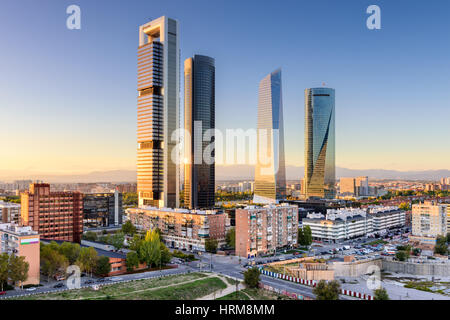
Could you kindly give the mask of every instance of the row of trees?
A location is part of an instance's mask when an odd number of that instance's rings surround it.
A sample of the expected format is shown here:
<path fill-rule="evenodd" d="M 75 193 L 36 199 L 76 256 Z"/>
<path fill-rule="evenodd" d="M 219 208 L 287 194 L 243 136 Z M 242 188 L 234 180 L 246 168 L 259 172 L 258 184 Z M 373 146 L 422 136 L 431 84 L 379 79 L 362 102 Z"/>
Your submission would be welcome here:
<path fill-rule="evenodd" d="M 79 244 L 67 242 L 64 242 L 60 245 L 53 241 L 47 245 L 41 244 L 40 257 L 41 255 L 41 270 L 49 279 L 59 274 L 65 274 L 67 267 L 74 264 L 78 266 L 81 271 L 91 275 L 95 273 L 99 275 L 107 275 L 111 270 L 111 266 L 109 261 L 109 257 L 103 256 L 99 256 L 96 250 L 92 247 L 82 248 Z"/>
<path fill-rule="evenodd" d="M 331 281 L 327 282 L 322 279 L 316 286 L 313 290 L 313 292 L 316 296 L 316 300 L 338 300 L 341 292 L 341 287 L 340 283 L 336 280 Z M 389 300 L 388 294 L 385 288 L 380 287 L 374 291 L 374 300 Z"/>
<path fill-rule="evenodd" d="M 139 266 L 140 263 L 145 263 L 150 268 L 158 266 L 162 267 L 170 262 L 172 255 L 169 250 L 162 241 L 159 228 L 152 229 L 154 230 L 149 230 L 143 239 L 139 234 L 134 234 L 133 238 L 130 241 L 129 249 L 133 250 L 127 254 L 126 262 L 128 271 L 132 271 Z"/>
<path fill-rule="evenodd" d="M 18 283 L 20 283 L 23 289 L 23 283 L 28 279 L 29 263 L 25 261 L 25 257 L 21 256 L 11 255 L 4 253 L 0 255 L 0 281 L 1 291 L 3 291 L 6 284 L 10 281 L 15 285 Z"/>

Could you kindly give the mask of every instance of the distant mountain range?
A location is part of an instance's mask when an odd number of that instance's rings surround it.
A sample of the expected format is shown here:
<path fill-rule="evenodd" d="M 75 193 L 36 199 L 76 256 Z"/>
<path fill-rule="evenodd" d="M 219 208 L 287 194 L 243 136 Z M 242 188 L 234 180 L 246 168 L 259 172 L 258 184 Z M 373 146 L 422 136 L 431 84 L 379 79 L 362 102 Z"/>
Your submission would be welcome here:
<path fill-rule="evenodd" d="M 82 183 L 105 182 L 136 182 L 136 171 L 132 170 L 97 171 L 85 174 L 61 175 L 55 174 L 25 173 L 9 172 L 3 169 L 0 173 L 0 180 L 8 181 L 15 180 L 41 180 L 50 183 Z M 337 166 L 336 171 L 337 178 L 346 177 L 367 176 L 372 179 L 392 179 L 415 180 L 425 180 L 436 181 L 443 177 L 450 177 L 450 170 L 403 171 L 378 169 L 356 170 L 338 167 Z M 218 165 L 216 168 L 216 180 L 252 180 L 254 177 L 254 167 L 250 165 L 245 165 L 223 166 Z M 287 180 L 295 180 L 303 178 L 304 172 L 304 168 L 300 166 L 286 166 L 286 172 Z"/>

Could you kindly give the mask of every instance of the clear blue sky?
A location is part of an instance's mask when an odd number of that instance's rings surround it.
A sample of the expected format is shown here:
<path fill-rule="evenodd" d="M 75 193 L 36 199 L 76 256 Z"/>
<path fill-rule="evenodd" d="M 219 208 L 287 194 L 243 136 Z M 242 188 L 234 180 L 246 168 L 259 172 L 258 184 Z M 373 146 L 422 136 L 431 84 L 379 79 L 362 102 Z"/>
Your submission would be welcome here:
<path fill-rule="evenodd" d="M 450 169 L 450 37 L 450 1 L 375 1 L 232 1 L 194 0 L 190 1 L 22 0 L 2 0 L 0 4 L 0 96 L 1 126 L 0 171 L 11 170 L 62 173 L 134 168 L 136 151 L 136 68 L 139 25 L 163 15 L 179 19 L 181 36 L 181 61 L 194 54 L 210 55 L 216 59 L 216 125 L 219 129 L 256 127 L 257 85 L 264 76 L 278 67 L 282 67 L 287 164 L 303 166 L 304 88 L 325 84 L 336 89 L 336 165 L 355 169 L 378 168 L 404 170 L 425 169 Z M 80 5 L 82 13 L 82 30 L 66 29 L 66 8 L 71 4 Z M 381 7 L 381 30 L 367 30 L 365 9 L 373 3 Z"/>

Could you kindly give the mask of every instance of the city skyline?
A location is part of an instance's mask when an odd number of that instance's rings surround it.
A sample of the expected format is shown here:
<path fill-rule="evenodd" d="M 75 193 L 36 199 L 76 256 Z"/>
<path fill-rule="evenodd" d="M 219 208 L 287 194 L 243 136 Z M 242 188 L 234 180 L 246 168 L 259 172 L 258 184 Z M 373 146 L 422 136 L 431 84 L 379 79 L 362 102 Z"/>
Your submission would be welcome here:
<path fill-rule="evenodd" d="M 231 4 L 222 4 L 212 11 L 205 2 L 204 11 L 198 12 L 180 2 L 161 7 L 137 1 L 129 5 L 130 18 L 120 20 L 124 13 L 117 2 L 107 6 L 80 1 L 83 17 L 83 28 L 78 31 L 70 31 L 64 26 L 66 2 L 56 5 L 44 2 L 38 5 L 31 1 L 25 6 L 9 2 L 2 3 L 2 12 L 12 12 L 2 20 L 3 30 L 15 28 L 15 36 L 4 34 L 5 45 L 8 49 L 3 52 L 0 105 L 5 106 L 0 134 L 7 137 L 0 155 L 0 170 L 45 172 L 58 174 L 81 173 L 102 170 L 124 169 L 133 170 L 136 166 L 135 113 L 136 27 L 150 20 L 147 11 L 154 17 L 166 15 L 180 20 L 181 45 L 181 59 L 198 52 L 216 57 L 217 77 L 217 129 L 255 127 L 257 102 L 256 85 L 268 68 L 282 66 L 285 79 L 285 112 L 293 115 L 285 120 L 286 164 L 303 166 L 303 128 L 297 124 L 303 122 L 303 90 L 323 82 L 337 89 L 339 114 L 336 119 L 336 166 L 356 169 L 431 170 L 449 169 L 448 126 L 445 120 L 449 116 L 447 82 L 449 45 L 443 42 L 433 42 L 433 52 L 420 49 L 430 44 L 429 34 L 439 38 L 445 35 L 445 20 L 439 18 L 448 4 L 413 5 L 405 13 L 401 4 L 381 3 L 383 22 L 381 30 L 371 31 L 365 27 L 365 5 L 353 3 L 342 5 L 325 2 L 321 4 L 301 3 L 287 3 L 282 9 L 268 3 L 263 13 L 249 3 L 243 4 L 241 12 L 234 12 Z M 240 30 L 240 37 L 235 39 L 241 46 L 239 63 L 232 64 L 239 57 L 223 44 L 220 30 L 226 22 L 222 12 L 237 18 L 232 30 Z M 238 19 L 254 11 L 256 18 L 274 26 L 264 36 L 255 33 L 263 24 L 250 25 Z M 37 29 L 36 35 L 23 43 L 28 28 L 16 24 L 24 14 Z M 104 22 L 115 18 L 115 37 L 99 37 Z M 270 22 L 269 16 L 289 18 L 295 14 L 302 18 L 291 22 Z M 108 87 L 109 95 L 99 97 L 92 88 L 101 83 Z M 304 44 L 309 40 L 319 47 L 312 53 Z M 268 48 L 260 41 L 269 36 L 275 44 Z M 30 89 L 28 96 L 20 95 L 23 85 Z M 416 21 L 413 30 L 404 27 L 412 19 Z M 314 37 L 303 33 L 314 26 Z M 294 30 L 284 35 L 279 34 L 289 26 Z M 425 23 L 425 18 L 433 14 L 433 23 Z M 295 33 L 301 34 L 292 41 L 285 41 Z M 33 11 L 41 14 L 28 17 Z M 13 61 L 23 61 L 22 67 Z M 229 117 L 240 112 L 241 117 Z M 104 49 L 95 53 L 94 47 Z M 31 47 L 34 54 L 30 61 Z M 330 54 L 329 47 L 336 49 Z M 18 113 L 22 121 L 17 122 Z"/>

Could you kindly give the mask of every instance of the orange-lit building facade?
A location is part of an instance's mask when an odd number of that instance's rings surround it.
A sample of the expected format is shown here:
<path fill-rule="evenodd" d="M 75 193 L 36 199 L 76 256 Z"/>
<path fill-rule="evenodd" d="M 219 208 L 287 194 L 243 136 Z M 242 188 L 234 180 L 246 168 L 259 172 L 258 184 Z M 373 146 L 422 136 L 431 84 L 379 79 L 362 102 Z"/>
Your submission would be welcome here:
<path fill-rule="evenodd" d="M 21 227 L 13 223 L 8 223 L 6 224 L 0 224 L 0 253 L 8 253 L 9 255 L 13 254 L 20 257 L 21 256 L 25 257 L 25 261 L 29 263 L 28 278 L 22 285 L 33 284 L 40 284 L 40 238 L 39 234 L 31 229 L 31 227 Z"/>
<path fill-rule="evenodd" d="M 161 230 L 165 244 L 170 248 L 185 249 L 189 251 L 205 251 L 205 241 L 209 238 L 217 240 L 219 247 L 225 244 L 225 237 L 229 224 L 229 219 L 226 213 L 218 213 L 212 210 L 201 211 L 199 210 L 175 209 L 163 208 L 159 209 L 150 207 L 145 208 L 133 208 L 127 209 L 127 214 L 128 218 L 136 227 L 146 230 L 157 228 Z"/>
<path fill-rule="evenodd" d="M 297 245 L 298 223 L 298 207 L 290 205 L 275 205 L 271 204 L 263 207 L 255 206 L 250 206 L 243 209 L 236 209 L 236 255 L 245 258 L 262 254 L 273 252 L 275 249 Z"/>
<path fill-rule="evenodd" d="M 78 192 L 51 192 L 49 184 L 30 184 L 30 190 L 21 194 L 21 202 L 22 206 L 21 215 L 21 224 L 25 226 L 29 226 L 40 234 L 42 239 L 47 239 L 62 240 L 80 243 L 83 229 L 83 201 L 82 194 Z"/>

